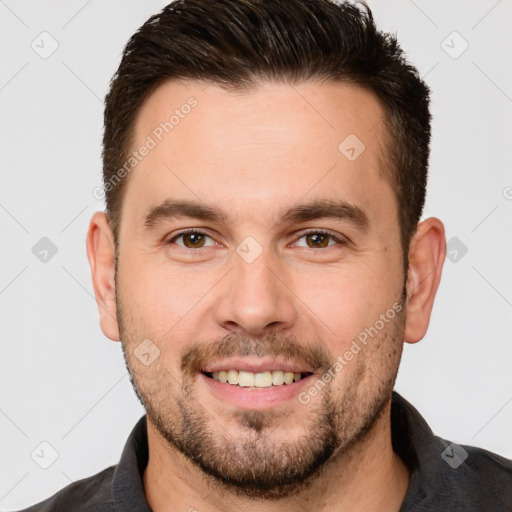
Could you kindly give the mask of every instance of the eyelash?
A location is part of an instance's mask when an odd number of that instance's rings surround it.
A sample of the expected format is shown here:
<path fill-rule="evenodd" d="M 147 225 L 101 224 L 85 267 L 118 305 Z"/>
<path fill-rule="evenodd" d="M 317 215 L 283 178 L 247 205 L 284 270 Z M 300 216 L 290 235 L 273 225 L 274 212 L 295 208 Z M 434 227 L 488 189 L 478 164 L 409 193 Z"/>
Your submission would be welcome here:
<path fill-rule="evenodd" d="M 340 245 L 347 245 L 347 240 L 338 238 L 334 233 L 326 230 L 310 228 L 310 229 L 300 232 L 297 239 L 300 239 L 310 234 L 319 234 L 329 237 Z M 178 233 L 163 244 L 166 245 L 170 245 L 183 235 L 192 234 L 204 235 L 213 238 L 208 233 L 194 228 L 189 228 Z M 196 248 L 196 249 L 178 246 L 181 251 L 188 253 L 197 253 L 200 249 L 204 249 L 205 247 Z M 335 246 L 328 246 L 323 248 L 303 247 L 305 249 L 316 251 L 320 249 L 327 249 Z"/>

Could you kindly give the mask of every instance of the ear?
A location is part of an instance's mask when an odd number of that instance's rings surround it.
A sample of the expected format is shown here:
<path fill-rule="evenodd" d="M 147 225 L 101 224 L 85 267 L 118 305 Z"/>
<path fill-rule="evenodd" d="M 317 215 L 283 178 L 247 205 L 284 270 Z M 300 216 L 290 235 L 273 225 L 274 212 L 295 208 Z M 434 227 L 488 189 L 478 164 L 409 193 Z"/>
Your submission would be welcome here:
<path fill-rule="evenodd" d="M 424 337 L 427 331 L 435 296 L 441 279 L 442 269 L 446 255 L 446 245 L 444 225 L 439 219 L 431 217 L 418 224 L 417 230 L 411 241 L 409 252 L 409 265 L 407 283 L 407 314 L 405 332 L 405 341 L 409 343 L 416 343 Z"/>
<path fill-rule="evenodd" d="M 117 319 L 115 285 L 115 246 L 107 215 L 103 212 L 96 212 L 93 216 L 90 222 L 86 240 L 87 255 L 91 269 L 93 286 L 100 317 L 100 325 L 105 336 L 114 341 L 119 341 L 120 337 Z"/>

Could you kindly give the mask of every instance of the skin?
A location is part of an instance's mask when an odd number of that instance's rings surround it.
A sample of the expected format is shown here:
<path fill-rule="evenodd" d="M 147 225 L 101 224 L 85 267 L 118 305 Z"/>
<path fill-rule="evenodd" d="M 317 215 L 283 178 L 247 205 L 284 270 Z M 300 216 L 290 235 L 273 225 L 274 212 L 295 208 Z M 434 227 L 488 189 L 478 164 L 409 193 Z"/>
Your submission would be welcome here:
<path fill-rule="evenodd" d="M 409 471 L 391 446 L 390 400 L 404 342 L 415 343 L 425 336 L 446 253 L 443 223 L 434 217 L 420 223 L 410 245 L 408 274 L 404 276 L 395 191 L 383 167 L 385 137 L 382 107 L 372 94 L 352 85 L 311 82 L 295 85 L 263 83 L 247 92 L 234 92 L 196 82 L 172 81 L 160 86 L 143 105 L 136 122 L 133 148 L 140 147 L 156 127 L 193 95 L 199 104 L 131 171 L 123 205 L 116 276 L 114 241 L 104 212 L 93 215 L 87 237 L 87 249 L 102 330 L 110 340 L 121 340 L 132 381 L 148 413 L 149 462 L 143 478 L 147 500 L 154 511 L 181 510 L 297 510 L 398 511 L 408 487 Z M 318 351 L 332 361 L 349 349 L 353 340 L 401 300 L 404 283 L 408 294 L 402 310 L 306 405 L 293 398 L 261 411 L 242 409 L 215 395 L 201 374 L 182 371 L 182 358 L 198 342 L 201 356 L 216 354 L 223 341 L 230 340 L 237 351 L 257 345 L 273 359 L 298 347 L 297 360 L 305 366 Z M 204 457 L 214 466 L 230 473 L 229 460 L 242 474 L 247 463 L 257 472 L 264 453 L 278 475 L 280 461 L 289 454 L 292 467 L 301 463 L 286 447 L 295 446 L 308 456 L 315 441 L 331 428 L 335 448 L 306 481 L 265 492 L 230 486 L 205 472 L 168 439 L 187 440 L 184 412 L 194 419 L 201 440 L 217 444 Z M 369 221 L 365 230 L 346 219 L 321 218 L 293 223 L 277 223 L 281 210 L 317 199 L 342 199 L 364 211 Z M 184 217 L 162 221 L 152 230 L 144 230 L 143 219 L 148 209 L 169 198 L 194 200 L 226 210 L 226 222 L 213 222 Z M 206 247 L 183 252 L 185 238 L 173 239 L 180 230 L 193 227 L 207 234 Z M 367 149 L 351 162 L 337 148 L 348 134 L 356 134 Z M 348 242 L 342 245 L 330 238 L 327 246 L 317 247 L 302 231 L 311 228 L 329 231 Z M 135 358 L 134 349 L 147 338 L 161 351 L 148 367 Z M 255 239 L 263 252 L 249 264 L 235 250 L 248 235 Z M 315 368 L 314 377 L 321 377 L 327 368 Z M 252 351 L 246 361 L 258 361 Z"/>

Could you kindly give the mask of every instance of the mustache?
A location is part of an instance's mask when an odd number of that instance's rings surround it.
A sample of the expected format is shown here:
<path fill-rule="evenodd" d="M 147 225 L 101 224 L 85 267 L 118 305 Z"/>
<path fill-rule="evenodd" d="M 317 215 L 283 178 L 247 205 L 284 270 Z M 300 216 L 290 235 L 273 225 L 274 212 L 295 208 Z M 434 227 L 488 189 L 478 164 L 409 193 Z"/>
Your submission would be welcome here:
<path fill-rule="evenodd" d="M 277 357 L 303 364 L 315 371 L 328 369 L 334 359 L 323 345 L 315 344 L 300 344 L 294 336 L 282 336 L 275 333 L 260 339 L 251 338 L 234 333 L 227 336 L 218 341 L 208 343 L 197 342 L 182 352 L 181 361 L 181 369 L 182 373 L 191 375 L 201 371 L 209 363 L 234 356 L 241 357 L 251 356 L 264 357 Z"/>

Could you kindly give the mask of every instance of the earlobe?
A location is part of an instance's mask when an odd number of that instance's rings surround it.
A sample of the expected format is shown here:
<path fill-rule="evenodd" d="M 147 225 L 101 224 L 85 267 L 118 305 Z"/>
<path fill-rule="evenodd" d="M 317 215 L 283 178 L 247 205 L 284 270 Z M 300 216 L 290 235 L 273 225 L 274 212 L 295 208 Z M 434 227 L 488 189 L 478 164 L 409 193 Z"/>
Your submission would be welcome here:
<path fill-rule="evenodd" d="M 87 254 L 91 270 L 92 281 L 100 318 L 100 325 L 105 336 L 114 341 L 120 341 L 119 328 L 117 320 L 115 278 L 115 245 L 106 214 L 102 212 L 96 212 L 91 219 L 86 240 Z"/>
<path fill-rule="evenodd" d="M 420 341 L 426 334 L 435 297 L 440 281 L 446 253 L 446 244 L 444 226 L 439 219 L 431 217 L 418 224 L 416 232 L 411 242 L 409 252 L 409 265 L 407 283 L 407 315 L 405 331 L 405 341 L 412 343 Z"/>

